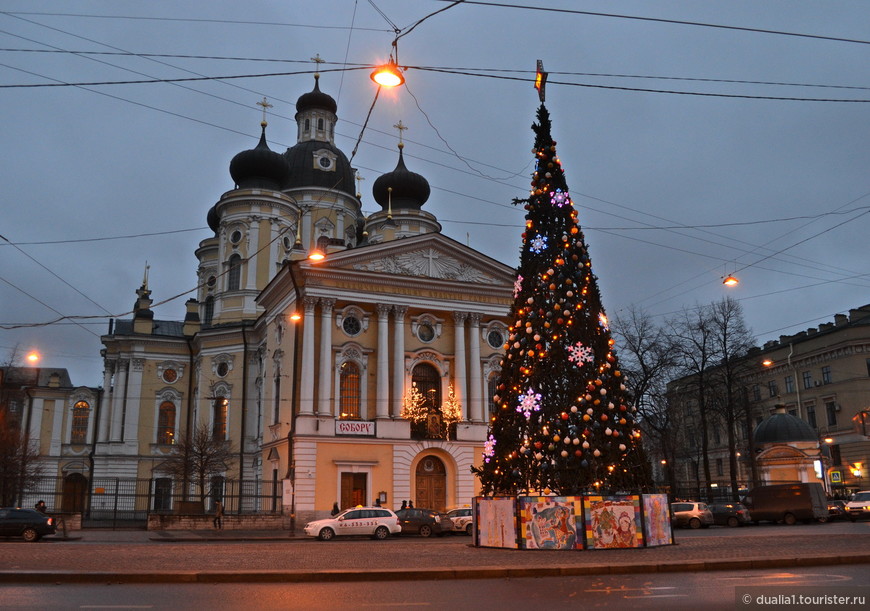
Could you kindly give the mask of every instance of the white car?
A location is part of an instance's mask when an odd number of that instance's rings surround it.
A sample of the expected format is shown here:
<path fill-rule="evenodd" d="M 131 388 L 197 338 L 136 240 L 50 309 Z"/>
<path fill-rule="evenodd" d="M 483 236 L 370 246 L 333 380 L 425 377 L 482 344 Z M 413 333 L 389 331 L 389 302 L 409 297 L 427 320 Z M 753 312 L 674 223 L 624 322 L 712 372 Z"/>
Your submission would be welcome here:
<path fill-rule="evenodd" d="M 856 492 L 851 499 L 846 505 L 846 510 L 852 519 L 870 517 L 870 490 Z"/>
<path fill-rule="evenodd" d="M 384 539 L 393 534 L 401 533 L 401 528 L 398 516 L 392 510 L 381 507 L 356 507 L 344 511 L 331 518 L 309 522 L 304 529 L 306 535 L 319 538 L 324 541 L 330 540 L 336 536 L 352 535 L 363 536 L 370 536 L 376 539 Z"/>
<path fill-rule="evenodd" d="M 473 531 L 473 510 L 470 508 L 458 508 L 449 511 L 446 515 L 453 521 L 453 532 L 463 532 L 469 535 L 471 535 Z"/>

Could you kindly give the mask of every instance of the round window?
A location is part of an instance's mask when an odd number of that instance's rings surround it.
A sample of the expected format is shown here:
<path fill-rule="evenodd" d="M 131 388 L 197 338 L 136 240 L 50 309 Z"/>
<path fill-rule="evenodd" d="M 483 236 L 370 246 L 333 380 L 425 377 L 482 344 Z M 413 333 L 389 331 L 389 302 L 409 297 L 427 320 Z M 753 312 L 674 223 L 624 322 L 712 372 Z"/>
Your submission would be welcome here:
<path fill-rule="evenodd" d="M 217 375 L 221 377 L 225 377 L 228 373 L 229 369 L 227 362 L 222 362 L 217 365 L 216 369 Z"/>
<path fill-rule="evenodd" d="M 419 339 L 424 342 L 429 342 L 433 340 L 435 336 L 435 331 L 433 327 L 428 323 L 424 323 L 419 325 L 417 334 Z"/>
<path fill-rule="evenodd" d="M 237 230 L 236 230 L 234 231 L 233 231 L 230 237 L 230 241 L 234 244 L 238 244 L 241 240 L 242 239 L 242 235 L 241 231 Z"/>
<path fill-rule="evenodd" d="M 345 333 L 350 336 L 355 336 L 359 334 L 362 329 L 360 320 L 355 316 L 351 315 L 344 318 L 342 323 L 342 327 Z"/>
<path fill-rule="evenodd" d="M 504 337 L 501 331 L 497 329 L 492 329 L 487 336 L 487 340 L 490 347 L 497 349 L 503 347 L 504 341 Z"/>
<path fill-rule="evenodd" d="M 207 286 L 210 287 L 214 287 L 216 283 L 216 277 L 214 276 L 209 276 L 207 280 Z"/>
<path fill-rule="evenodd" d="M 176 381 L 178 376 L 176 370 L 170 368 L 163 371 L 163 380 L 168 383 L 172 383 Z"/>
<path fill-rule="evenodd" d="M 328 157 L 320 157 L 319 161 L 319 165 L 323 168 L 326 169 L 330 168 L 332 162 L 331 161 Z"/>

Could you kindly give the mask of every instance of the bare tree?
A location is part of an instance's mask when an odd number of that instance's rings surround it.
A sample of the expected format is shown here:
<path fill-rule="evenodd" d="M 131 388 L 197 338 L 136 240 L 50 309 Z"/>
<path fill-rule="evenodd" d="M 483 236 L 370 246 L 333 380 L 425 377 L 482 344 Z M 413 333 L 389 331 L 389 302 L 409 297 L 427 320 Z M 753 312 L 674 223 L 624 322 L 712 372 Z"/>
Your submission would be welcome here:
<path fill-rule="evenodd" d="M 672 491 L 676 489 L 675 464 L 675 434 L 674 409 L 667 396 L 667 382 L 676 376 L 676 358 L 672 340 L 664 328 L 655 324 L 649 314 L 632 306 L 625 316 L 615 316 L 611 325 L 614 337 L 619 349 L 621 367 L 628 388 L 640 416 L 640 425 L 665 461 L 664 466 L 665 477 Z"/>
<path fill-rule="evenodd" d="M 731 492 L 733 500 L 738 500 L 738 472 L 736 438 L 737 422 L 744 423 L 746 415 L 744 411 L 748 406 L 746 402 L 741 400 L 740 380 L 745 364 L 745 355 L 754 344 L 754 338 L 745 323 L 741 305 L 730 296 L 711 304 L 713 339 L 713 345 L 718 364 L 711 372 L 714 384 L 720 396 L 719 409 L 724 422 L 727 435 Z"/>
<path fill-rule="evenodd" d="M 12 506 L 18 504 L 24 492 L 34 487 L 43 473 L 43 466 L 40 462 L 38 450 L 35 444 L 28 440 L 18 424 L 17 419 L 10 418 L 9 411 L 4 407 L 0 407 L 0 506 Z"/>
<path fill-rule="evenodd" d="M 709 376 L 709 369 L 715 362 L 715 345 L 713 315 L 710 306 L 696 306 L 693 308 L 684 310 L 668 323 L 670 335 L 674 341 L 675 356 L 684 376 L 683 384 L 694 398 L 698 417 L 701 456 L 706 500 L 712 501 L 711 474 L 709 452 L 708 399 L 711 383 Z"/>
<path fill-rule="evenodd" d="M 192 483 L 199 491 L 199 499 L 205 506 L 205 500 L 211 492 L 212 477 L 224 475 L 235 457 L 231 442 L 214 438 L 207 424 L 201 422 L 193 431 L 181 436 L 175 444 L 173 453 L 162 465 L 164 471 L 182 484 L 186 498 L 188 491 L 187 482 Z"/>

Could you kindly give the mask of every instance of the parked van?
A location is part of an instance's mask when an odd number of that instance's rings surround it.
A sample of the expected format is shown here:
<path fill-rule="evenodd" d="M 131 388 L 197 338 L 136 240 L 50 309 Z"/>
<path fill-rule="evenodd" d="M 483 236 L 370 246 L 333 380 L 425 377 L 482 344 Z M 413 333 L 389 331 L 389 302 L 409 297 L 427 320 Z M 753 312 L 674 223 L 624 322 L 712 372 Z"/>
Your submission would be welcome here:
<path fill-rule="evenodd" d="M 743 501 L 750 513 L 750 517 L 753 522 L 765 521 L 782 522 L 789 525 L 795 524 L 799 520 L 806 522 L 816 520 L 823 523 L 828 520 L 827 500 L 822 485 L 818 483 L 794 483 L 754 487 L 748 494 Z"/>

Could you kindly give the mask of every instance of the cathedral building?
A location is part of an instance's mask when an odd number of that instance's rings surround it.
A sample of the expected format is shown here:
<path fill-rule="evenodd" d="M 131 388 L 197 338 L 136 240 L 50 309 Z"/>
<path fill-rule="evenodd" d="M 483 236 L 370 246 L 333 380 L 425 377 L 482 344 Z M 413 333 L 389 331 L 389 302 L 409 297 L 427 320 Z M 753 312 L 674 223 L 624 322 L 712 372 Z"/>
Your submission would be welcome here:
<path fill-rule="evenodd" d="M 234 156 L 229 166 L 234 188 L 223 194 L 206 215 L 213 234 L 196 248 L 198 288 L 183 321 L 156 320 L 147 275 L 138 291 L 132 319 L 113 321 L 103 340 L 105 365 L 103 386 L 86 439 L 92 461 L 77 461 L 75 471 L 85 479 L 115 477 L 150 481 L 151 510 L 171 510 L 183 491 L 164 466 L 179 438 L 201 427 L 233 450 L 233 461 L 210 483 L 209 500 L 222 500 L 228 512 L 281 512 L 295 516 L 297 524 L 327 514 L 336 501 L 342 507 L 378 503 L 395 508 L 404 500 L 439 510 L 469 503 L 479 488 L 469 468 L 481 461 L 494 386 L 507 333 L 515 270 L 442 234 L 436 216 L 423 209 L 431 193 L 426 178 L 406 168 L 400 141 L 396 169 L 375 179 L 372 195 L 381 209 L 365 217 L 348 157 L 334 145 L 337 105 L 333 98 L 320 90 L 316 75 L 314 89 L 297 99 L 297 144 L 281 154 L 267 147 L 265 120 L 258 146 Z"/>

